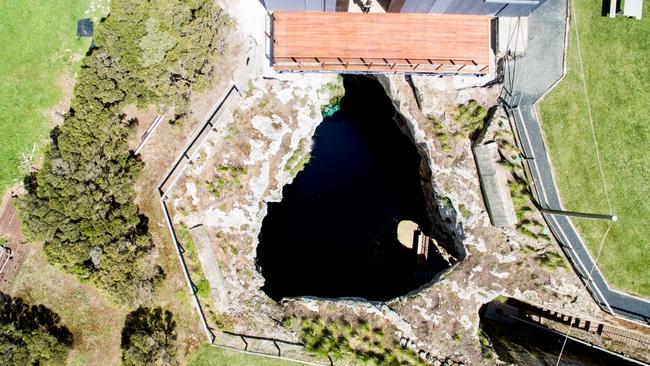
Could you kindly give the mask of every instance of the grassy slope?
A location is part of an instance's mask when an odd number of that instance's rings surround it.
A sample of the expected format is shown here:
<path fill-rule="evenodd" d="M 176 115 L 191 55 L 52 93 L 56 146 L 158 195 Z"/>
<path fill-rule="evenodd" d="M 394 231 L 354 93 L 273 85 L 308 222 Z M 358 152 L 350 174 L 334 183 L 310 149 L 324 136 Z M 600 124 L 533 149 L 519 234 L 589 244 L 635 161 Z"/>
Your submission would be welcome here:
<path fill-rule="evenodd" d="M 119 345 L 122 326 L 126 313 L 126 309 L 119 309 L 96 289 L 89 285 L 80 283 L 73 275 L 65 274 L 60 270 L 48 264 L 41 244 L 26 244 L 21 251 L 21 256 L 30 253 L 22 267 L 13 281 L 9 292 L 16 296 L 22 297 L 29 302 L 35 304 L 43 304 L 51 309 L 59 315 L 63 324 L 67 325 L 74 336 L 74 346 L 68 358 L 68 364 L 72 366 L 91 365 L 114 365 L 119 362 L 120 352 Z"/>
<path fill-rule="evenodd" d="M 234 366 L 298 366 L 302 364 L 293 362 L 241 353 L 211 346 L 203 345 L 197 351 L 190 359 L 187 366 L 221 366 L 223 365 Z"/>
<path fill-rule="evenodd" d="M 650 99 L 650 42 L 650 21 L 645 18 L 641 21 L 622 18 L 612 19 L 600 16 L 601 0 L 574 1 L 576 8 L 581 49 L 594 125 L 613 211 L 619 218 L 606 239 L 598 265 L 612 286 L 639 295 L 650 297 L 650 227 L 647 222 L 650 217 L 650 117 L 648 111 Z M 567 77 L 541 104 L 542 122 L 565 208 L 578 211 L 608 213 L 608 208 L 603 184 L 599 172 L 581 76 L 574 23 L 571 19 Z M 607 227 L 607 223 L 585 220 L 574 220 L 595 258 L 602 237 Z M 650 1 L 644 3 L 644 16 L 650 15 Z"/>
<path fill-rule="evenodd" d="M 13 182 L 20 179 L 18 167 L 22 154 L 30 152 L 34 143 L 40 148 L 47 140 L 48 133 L 51 127 L 44 114 L 46 109 L 55 105 L 63 95 L 57 86 L 57 76 L 66 73 L 73 74 L 90 43 L 88 39 L 76 40 L 76 20 L 88 16 L 83 13 L 89 8 L 92 0 L 2 0 L 0 4 L 0 43 L 2 47 L 0 54 L 0 131 L 2 138 L 0 145 L 0 194 Z M 101 4 L 106 1 L 95 1 Z"/>

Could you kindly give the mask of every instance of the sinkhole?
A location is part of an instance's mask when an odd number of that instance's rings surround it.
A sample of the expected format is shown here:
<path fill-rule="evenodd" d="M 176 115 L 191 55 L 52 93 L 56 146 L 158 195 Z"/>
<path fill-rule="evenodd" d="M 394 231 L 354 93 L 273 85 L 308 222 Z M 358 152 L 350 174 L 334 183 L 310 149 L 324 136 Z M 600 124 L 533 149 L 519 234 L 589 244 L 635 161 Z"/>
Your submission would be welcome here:
<path fill-rule="evenodd" d="M 344 76 L 345 95 L 341 101 L 340 111 L 324 119 L 315 132 L 310 163 L 283 190 L 282 201 L 268 204 L 268 212 L 262 223 L 257 252 L 257 265 L 266 281 L 263 290 L 273 299 L 279 300 L 285 297 L 310 296 L 330 298 L 353 297 L 374 301 L 385 301 L 417 289 L 429 281 L 447 265 L 428 238 L 432 230 L 419 174 L 421 158 L 414 144 L 400 129 L 393 118 L 396 112 L 390 100 L 377 80 L 362 76 Z M 402 237 L 398 241 L 398 225 Z"/>

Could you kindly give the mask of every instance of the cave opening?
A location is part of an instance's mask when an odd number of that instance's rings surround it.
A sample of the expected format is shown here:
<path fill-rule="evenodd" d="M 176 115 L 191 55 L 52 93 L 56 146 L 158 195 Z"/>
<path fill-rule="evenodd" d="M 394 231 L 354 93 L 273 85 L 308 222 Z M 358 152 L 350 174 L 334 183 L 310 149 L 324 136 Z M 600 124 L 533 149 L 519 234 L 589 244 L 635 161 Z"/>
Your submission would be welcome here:
<path fill-rule="evenodd" d="M 428 237 L 432 231 L 421 183 L 420 168 L 421 158 L 414 144 L 399 128 L 393 118 L 396 112 L 384 89 L 376 79 L 362 76 L 344 76 L 345 95 L 342 99 L 340 111 L 324 119 L 315 132 L 310 162 L 283 191 L 282 201 L 268 204 L 268 212 L 262 223 L 257 252 L 257 263 L 265 280 L 264 291 L 272 298 L 278 301 L 284 297 L 311 296 L 330 298 L 352 297 L 375 301 L 385 301 L 419 288 L 448 266 Z M 398 240 L 398 225 L 402 239 Z"/>

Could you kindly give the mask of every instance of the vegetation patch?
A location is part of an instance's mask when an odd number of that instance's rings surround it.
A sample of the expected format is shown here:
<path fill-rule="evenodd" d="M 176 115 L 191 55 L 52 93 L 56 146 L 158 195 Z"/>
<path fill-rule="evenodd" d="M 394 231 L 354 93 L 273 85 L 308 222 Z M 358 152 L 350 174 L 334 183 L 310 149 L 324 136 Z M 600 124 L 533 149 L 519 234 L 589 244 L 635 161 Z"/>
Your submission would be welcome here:
<path fill-rule="evenodd" d="M 583 82 L 574 20 L 577 16 L 584 75 L 595 133 L 612 210 L 619 220 L 613 224 L 603 246 L 598 265 L 609 283 L 619 289 L 650 298 L 650 253 L 648 249 L 650 206 L 648 199 L 650 195 L 650 150 L 647 145 L 650 134 L 650 115 L 647 110 L 650 97 L 650 65 L 647 61 L 650 22 L 632 20 L 622 17 L 613 19 L 600 16 L 600 1 L 588 0 L 573 3 L 576 13 L 571 15 L 567 61 L 567 76 L 540 104 L 542 126 L 564 207 L 569 211 L 607 213 L 609 209 L 597 159 Z M 574 219 L 573 221 L 594 257 L 598 253 L 601 241 L 608 227 L 608 222 Z M 650 2 L 644 1 L 644 14 L 650 14 Z"/>
<path fill-rule="evenodd" d="M 482 330 L 484 329 L 479 328 L 478 333 L 478 337 L 482 355 L 484 359 L 492 360 L 496 358 L 496 353 L 488 335 Z"/>
<path fill-rule="evenodd" d="M 188 366 L 222 366 L 226 365 L 231 366 L 299 366 L 305 364 L 294 362 L 250 354 L 204 344 L 192 355 L 188 362 Z"/>
<path fill-rule="evenodd" d="M 224 192 L 230 192 L 234 190 L 238 190 L 243 189 L 242 178 L 248 174 L 248 169 L 242 165 L 238 165 L 224 164 L 226 165 L 221 165 L 215 169 L 215 174 L 211 182 L 209 183 L 208 190 L 215 198 L 220 199 L 222 198 Z"/>
<path fill-rule="evenodd" d="M 555 251 L 544 251 L 538 257 L 542 265 L 550 269 L 551 270 L 555 270 L 559 268 L 567 268 L 566 264 L 562 256 Z"/>
<path fill-rule="evenodd" d="M 95 38 L 96 46 L 83 62 L 71 107 L 62 126 L 51 133 L 51 141 L 42 169 L 26 178 L 25 185 L 28 194 L 20 200 L 19 205 L 26 231 L 32 240 L 42 240 L 49 261 L 84 280 L 88 280 L 109 292 L 117 301 L 131 303 L 146 301 L 164 275 L 160 267 L 146 260 L 153 247 L 148 231 L 148 219 L 140 214 L 136 205 L 133 185 L 142 168 L 142 163 L 129 149 L 127 143 L 136 121 L 126 121 L 120 113 L 128 103 L 165 105 L 173 110 L 174 119 L 182 118 L 185 113 L 190 91 L 204 87 L 209 83 L 223 45 L 222 31 L 228 27 L 229 20 L 212 1 L 199 0 L 188 3 L 179 1 L 159 2 L 143 2 L 128 0 L 112 3 L 110 16 L 97 26 Z"/>
<path fill-rule="evenodd" d="M 468 220 L 472 216 L 472 212 L 463 204 L 462 203 L 458 205 L 460 213 L 464 220 Z"/>
<path fill-rule="evenodd" d="M 63 365 L 73 344 L 73 336 L 66 326 L 60 324 L 59 316 L 43 305 L 33 306 L 24 302 L 21 298 L 14 298 L 0 291 L 0 363 L 4 365 Z"/>
<path fill-rule="evenodd" d="M 168 365 L 176 365 L 176 325 L 171 312 L 158 307 L 154 308 L 141 307 L 127 315 L 122 333 L 121 347 L 122 351 L 122 365 L 127 366 Z"/>
<path fill-rule="evenodd" d="M 81 0 L 53 1 L 34 0 L 30 1 L 0 1 L 0 40 L 3 55 L 0 60 L 0 128 L 3 138 L 0 148 L 0 197 L 8 186 L 16 182 L 29 171 L 29 159 L 23 159 L 23 154 L 30 155 L 35 146 L 36 156 L 46 143 L 51 121 L 46 116 L 46 108 L 52 108 L 64 97 L 62 90 L 73 85 L 61 85 L 74 82 L 73 75 L 79 68 L 81 57 L 90 46 L 90 39 L 86 38 L 78 39 L 75 34 L 76 21 L 80 18 L 102 16 L 105 10 L 102 5 L 108 0 Z M 97 6 L 87 12 L 91 3 Z M 27 171 L 20 171 L 21 164 Z"/>
<path fill-rule="evenodd" d="M 285 164 L 284 170 L 288 173 L 294 178 L 298 173 L 304 169 L 304 168 L 309 162 L 311 158 L 311 153 L 307 152 L 300 146 L 294 151 L 287 161 L 286 166 Z"/>
<path fill-rule="evenodd" d="M 475 133 L 483 128 L 486 119 L 488 115 L 488 111 L 475 100 L 471 99 L 465 104 L 458 104 L 455 108 L 452 114 L 452 123 L 446 126 L 435 116 L 429 116 L 431 123 L 429 127 L 429 131 L 436 139 L 440 146 L 441 151 L 448 153 L 454 151 L 454 146 L 469 138 L 472 138 Z"/>
<path fill-rule="evenodd" d="M 471 99 L 465 104 L 459 104 L 454 112 L 453 119 L 458 126 L 460 131 L 467 137 L 483 128 L 486 119 L 488 115 L 488 111 L 475 100 Z"/>
<path fill-rule="evenodd" d="M 321 87 L 320 92 L 322 93 L 326 93 L 330 95 L 330 100 L 327 105 L 323 106 L 321 110 L 322 114 L 327 117 L 331 115 L 340 109 L 340 104 L 341 100 L 345 94 L 345 89 L 343 83 L 343 79 L 341 75 L 337 75 L 335 82 L 330 82 L 326 83 Z"/>
<path fill-rule="evenodd" d="M 495 134 L 495 139 L 498 144 L 501 159 L 498 164 L 507 171 L 509 176 L 508 183 L 517 219 L 516 229 L 519 234 L 539 244 L 534 248 L 525 245 L 524 249 L 545 267 L 553 271 L 559 268 L 566 268 L 566 264 L 562 256 L 552 247 L 546 247 L 551 241 L 551 236 L 546 227 L 538 218 L 537 211 L 533 202 L 534 200 L 529 183 L 525 175 L 521 153 L 515 145 L 513 136 L 504 129 L 499 129 Z"/>
<path fill-rule="evenodd" d="M 186 225 L 181 223 L 175 226 L 175 230 L 179 241 L 184 250 L 183 255 L 190 274 L 191 279 L 195 283 L 207 282 L 203 274 L 198 257 L 196 246 Z"/>
<path fill-rule="evenodd" d="M 352 322 L 345 319 L 323 318 L 317 315 L 303 317 L 295 316 L 285 317 L 282 322 L 283 326 L 299 333 L 305 348 L 308 352 L 319 358 L 325 359 L 340 360 L 345 363 L 369 365 L 427 365 L 412 350 L 400 346 L 394 336 L 388 334 L 384 328 L 372 326 L 369 322 L 363 319 L 358 319 Z"/>
<path fill-rule="evenodd" d="M 183 257 L 188 268 L 190 278 L 196 288 L 196 294 L 201 302 L 203 309 L 207 312 L 207 316 L 210 321 L 220 329 L 225 330 L 230 329 L 231 325 L 231 320 L 224 316 L 221 316 L 215 311 L 210 292 L 211 288 L 209 283 L 204 274 L 199 260 L 197 250 L 188 228 L 185 224 L 181 223 L 175 226 L 177 237 L 184 250 Z"/>

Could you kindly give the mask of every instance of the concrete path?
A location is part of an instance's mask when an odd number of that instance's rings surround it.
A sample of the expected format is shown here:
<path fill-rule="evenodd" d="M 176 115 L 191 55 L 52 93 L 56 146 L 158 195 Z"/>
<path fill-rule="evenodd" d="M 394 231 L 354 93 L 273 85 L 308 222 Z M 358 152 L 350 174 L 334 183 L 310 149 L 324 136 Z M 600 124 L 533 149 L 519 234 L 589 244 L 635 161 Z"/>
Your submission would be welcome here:
<path fill-rule="evenodd" d="M 210 293 L 217 311 L 223 313 L 227 312 L 230 306 L 228 294 L 225 281 L 221 273 L 214 251 L 213 246 L 208 233 L 203 225 L 199 225 L 189 229 L 191 235 L 197 250 L 198 256 L 202 271 L 210 285 L 211 290 Z"/>
<path fill-rule="evenodd" d="M 535 108 L 535 103 L 562 78 L 564 68 L 566 23 L 567 19 L 567 0 L 548 0 L 529 17 L 529 36 L 526 56 L 510 64 L 506 71 L 503 97 L 507 103 L 519 105 L 511 110 L 525 157 L 529 165 L 536 197 L 540 205 L 545 208 L 560 209 L 562 205 L 554 179 L 551 165 L 544 142 L 543 132 Z M 544 218 L 570 260 L 576 272 L 581 278 L 594 298 L 604 310 L 650 325 L 650 302 L 646 300 L 611 289 L 595 263 L 588 249 L 570 219 L 563 216 L 544 214 Z"/>

